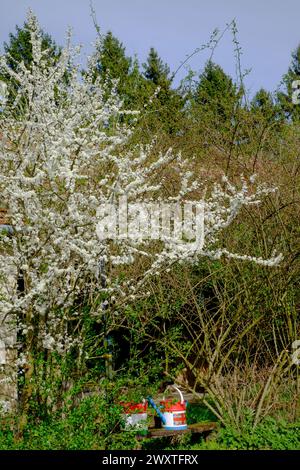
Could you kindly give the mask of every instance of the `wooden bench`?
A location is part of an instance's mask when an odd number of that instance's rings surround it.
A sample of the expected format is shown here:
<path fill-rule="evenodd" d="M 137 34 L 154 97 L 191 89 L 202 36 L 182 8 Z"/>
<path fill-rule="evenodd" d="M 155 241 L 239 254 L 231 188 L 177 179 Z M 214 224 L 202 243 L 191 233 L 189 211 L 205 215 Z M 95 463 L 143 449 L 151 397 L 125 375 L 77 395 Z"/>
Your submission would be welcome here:
<path fill-rule="evenodd" d="M 142 435 L 136 436 L 138 440 L 157 438 L 173 437 L 189 433 L 194 434 L 208 434 L 218 429 L 218 426 L 216 422 L 206 422 L 202 423 L 196 423 L 188 425 L 187 429 L 181 430 L 167 430 L 163 428 L 149 428 L 147 435 Z"/>

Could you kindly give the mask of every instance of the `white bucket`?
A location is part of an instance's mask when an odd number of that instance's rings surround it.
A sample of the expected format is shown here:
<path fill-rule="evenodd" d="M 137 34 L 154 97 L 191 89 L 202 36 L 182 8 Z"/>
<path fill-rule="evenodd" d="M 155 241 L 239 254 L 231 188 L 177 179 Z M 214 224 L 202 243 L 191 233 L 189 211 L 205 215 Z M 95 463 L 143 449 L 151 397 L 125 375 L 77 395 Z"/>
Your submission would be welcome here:
<path fill-rule="evenodd" d="M 124 420 L 124 428 L 129 431 L 133 430 L 137 431 L 142 434 L 146 434 L 148 430 L 148 421 L 147 408 L 148 404 L 144 401 L 143 403 L 133 404 L 135 403 L 122 403 L 125 413 L 121 414 Z"/>
<path fill-rule="evenodd" d="M 125 426 L 125 430 L 147 431 L 148 427 L 147 422 L 147 413 L 138 413 L 136 414 L 125 414 L 123 415 Z"/>

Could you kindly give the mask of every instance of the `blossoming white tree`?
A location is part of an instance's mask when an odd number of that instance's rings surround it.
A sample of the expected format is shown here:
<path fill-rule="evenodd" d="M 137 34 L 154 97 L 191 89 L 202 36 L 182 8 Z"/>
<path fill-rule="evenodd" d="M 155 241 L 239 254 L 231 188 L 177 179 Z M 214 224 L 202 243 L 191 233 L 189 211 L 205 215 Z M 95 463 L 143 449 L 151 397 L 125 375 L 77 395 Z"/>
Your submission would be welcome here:
<path fill-rule="evenodd" d="M 204 244 L 175 243 L 171 237 L 156 241 L 126 237 L 99 239 L 96 229 L 100 222 L 98 208 L 113 203 L 121 196 L 126 196 L 129 203 L 152 203 L 160 200 L 172 204 L 202 199 L 206 182 L 198 180 L 189 169 L 190 164 L 171 151 L 156 156 L 154 146 L 134 146 L 130 144 L 136 113 L 122 109 L 122 104 L 114 92 L 107 98 L 107 91 L 88 73 L 81 76 L 75 61 L 77 52 L 68 41 L 57 62 L 50 64 L 46 51 L 42 51 L 38 22 L 30 12 L 28 20 L 31 30 L 33 62 L 29 69 L 21 63 L 16 73 L 8 67 L 5 56 L 1 61 L 1 69 L 18 84 L 18 93 L 14 103 L 5 108 L 0 119 L 0 183 L 1 205 L 7 208 L 12 233 L 2 230 L 0 237 L 0 340 L 15 350 L 17 335 L 20 340 L 17 365 L 25 368 L 25 383 L 23 394 L 23 404 L 25 412 L 30 396 L 30 385 L 34 371 L 34 355 L 40 351 L 56 351 L 62 355 L 75 345 L 80 348 L 84 343 L 80 300 L 84 294 L 89 302 L 91 316 L 101 321 L 103 293 L 115 297 L 114 309 L 120 311 L 120 306 L 131 296 L 144 294 L 143 285 L 148 277 L 170 267 L 175 262 L 196 262 L 201 255 L 216 258 L 225 255 L 268 265 L 276 264 L 280 258 L 276 257 L 266 260 L 230 253 L 218 244 L 218 234 L 232 223 L 242 207 L 259 203 L 260 197 L 271 190 L 261 187 L 253 188 L 251 182 L 242 181 L 239 188 L 234 187 L 226 178 L 208 192 L 204 202 Z M 139 263 L 138 272 L 128 268 L 128 277 L 122 280 L 118 275 L 118 266 L 123 264 L 132 265 Z M 105 260 L 108 267 L 105 287 L 99 281 L 99 259 Z M 132 123 L 126 126 L 123 116 L 130 114 Z"/>

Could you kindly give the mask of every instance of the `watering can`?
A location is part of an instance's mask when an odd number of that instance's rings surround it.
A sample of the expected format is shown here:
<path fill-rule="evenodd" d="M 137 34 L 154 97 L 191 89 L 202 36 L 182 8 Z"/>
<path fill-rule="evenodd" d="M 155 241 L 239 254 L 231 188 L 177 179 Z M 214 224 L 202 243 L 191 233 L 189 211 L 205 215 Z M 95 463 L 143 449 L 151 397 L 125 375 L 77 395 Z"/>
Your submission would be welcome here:
<path fill-rule="evenodd" d="M 180 401 L 174 403 L 174 401 L 170 399 L 165 400 L 165 399 L 160 402 L 160 406 L 157 406 L 153 399 L 151 397 L 147 397 L 148 402 L 154 409 L 160 418 L 162 423 L 163 428 L 167 430 L 182 430 L 187 429 L 186 416 L 186 403 L 181 392 L 175 385 L 171 386 L 179 393 L 180 397 Z"/>

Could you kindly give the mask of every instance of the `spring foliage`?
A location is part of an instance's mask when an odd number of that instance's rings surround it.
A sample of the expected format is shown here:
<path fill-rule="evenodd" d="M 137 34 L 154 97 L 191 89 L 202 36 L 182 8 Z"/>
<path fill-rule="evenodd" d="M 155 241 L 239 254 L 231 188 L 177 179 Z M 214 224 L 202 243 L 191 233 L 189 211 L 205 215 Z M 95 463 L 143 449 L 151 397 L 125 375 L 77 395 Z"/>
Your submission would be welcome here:
<path fill-rule="evenodd" d="M 233 223 L 245 207 L 250 210 L 275 189 L 256 184 L 254 176 L 248 179 L 241 177 L 237 187 L 225 176 L 216 184 L 191 171 L 191 163 L 170 148 L 157 153 L 155 149 L 155 138 L 147 145 L 133 143 L 132 136 L 140 115 L 137 111 L 126 109 L 118 93 L 118 82 L 111 78 L 108 83 L 96 72 L 99 56 L 98 47 L 89 60 L 87 71 L 83 75 L 77 62 L 79 49 L 72 46 L 70 35 L 59 56 L 51 54 L 44 42 L 36 17 L 30 12 L 27 21 L 31 44 L 32 59 L 30 68 L 22 61 L 15 67 L 10 66 L 9 57 L 5 55 L 1 58 L 0 73 L 17 84 L 15 100 L 7 103 L 0 120 L 1 137 L 0 150 L 0 183 L 1 203 L 7 208 L 11 233 L 2 232 L 0 240 L 0 308 L 4 327 L 1 331 L 4 343 L 9 335 L 20 342 L 17 363 L 31 373 L 25 376 L 25 383 L 32 379 L 34 354 L 51 350 L 63 356 L 73 348 L 84 354 L 85 341 L 81 305 L 82 296 L 87 296 L 89 304 L 89 315 L 100 324 L 103 320 L 103 297 L 114 298 L 114 305 L 106 315 L 125 315 L 124 304 L 137 296 L 146 295 L 144 285 L 148 279 L 177 263 L 197 263 L 200 258 L 219 259 L 224 256 L 274 267 L 282 258 L 276 254 L 266 260 L 251 253 L 234 253 L 227 249 L 220 235 Z M 188 202 L 202 202 L 204 209 L 204 245 L 177 243 L 169 236 L 154 244 L 152 240 L 126 238 L 99 240 L 96 227 L 101 223 L 97 209 L 116 202 L 120 196 L 125 196 L 131 205 L 165 202 L 176 205 Z M 108 267 L 105 285 L 100 283 L 99 261 L 104 259 Z M 125 277 L 120 275 L 120 266 L 128 266 Z M 139 263 L 138 272 L 132 268 Z"/>

